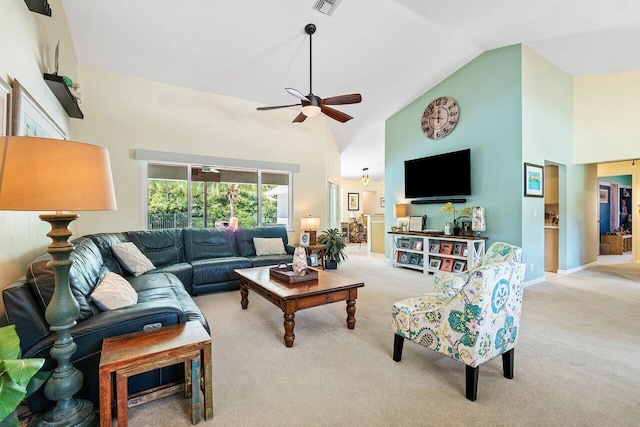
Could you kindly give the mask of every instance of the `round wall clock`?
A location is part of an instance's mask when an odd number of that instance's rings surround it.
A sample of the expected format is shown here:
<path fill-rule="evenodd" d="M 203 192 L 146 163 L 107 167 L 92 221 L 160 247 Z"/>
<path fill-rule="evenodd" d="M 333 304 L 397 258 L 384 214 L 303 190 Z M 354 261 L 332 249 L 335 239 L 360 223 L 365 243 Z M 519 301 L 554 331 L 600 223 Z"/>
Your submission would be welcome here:
<path fill-rule="evenodd" d="M 432 139 L 440 139 L 445 137 L 451 133 L 456 126 L 459 116 L 459 112 L 458 105 L 453 98 L 444 96 L 435 99 L 426 107 L 421 120 L 421 125 L 423 133 L 428 137 Z"/>

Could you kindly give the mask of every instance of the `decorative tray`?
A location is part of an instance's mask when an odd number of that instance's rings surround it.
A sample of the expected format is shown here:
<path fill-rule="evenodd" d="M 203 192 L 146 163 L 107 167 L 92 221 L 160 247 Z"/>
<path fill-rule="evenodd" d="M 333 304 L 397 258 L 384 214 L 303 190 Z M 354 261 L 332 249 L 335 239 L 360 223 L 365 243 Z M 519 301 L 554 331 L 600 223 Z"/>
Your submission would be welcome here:
<path fill-rule="evenodd" d="M 293 271 L 292 264 L 281 263 L 278 266 L 269 268 L 270 277 L 278 279 L 288 283 L 295 283 L 305 281 L 314 280 L 318 280 L 318 271 L 309 268 L 306 270 L 306 274 L 302 275 L 302 276 L 297 273 Z"/>

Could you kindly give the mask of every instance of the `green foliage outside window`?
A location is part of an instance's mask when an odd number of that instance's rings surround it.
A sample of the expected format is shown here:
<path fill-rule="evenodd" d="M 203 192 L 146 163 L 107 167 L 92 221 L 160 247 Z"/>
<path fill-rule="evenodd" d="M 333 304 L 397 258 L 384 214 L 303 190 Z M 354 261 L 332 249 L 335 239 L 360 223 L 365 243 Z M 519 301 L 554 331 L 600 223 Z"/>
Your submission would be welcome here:
<path fill-rule="evenodd" d="M 211 182 L 206 183 L 207 223 L 204 223 L 205 211 L 204 182 L 193 182 L 191 192 L 192 199 L 191 214 L 192 227 L 213 227 L 216 221 L 229 221 L 230 216 L 236 216 L 241 227 L 253 227 L 258 226 L 258 204 L 257 185 L 251 184 L 239 184 Z M 149 179 L 148 184 L 148 212 L 150 228 L 160 228 L 187 227 L 188 199 L 187 182 L 179 180 L 161 180 Z M 262 204 L 263 225 L 277 223 L 277 201 L 263 197 Z M 274 185 L 263 185 L 263 193 L 277 186 Z"/>

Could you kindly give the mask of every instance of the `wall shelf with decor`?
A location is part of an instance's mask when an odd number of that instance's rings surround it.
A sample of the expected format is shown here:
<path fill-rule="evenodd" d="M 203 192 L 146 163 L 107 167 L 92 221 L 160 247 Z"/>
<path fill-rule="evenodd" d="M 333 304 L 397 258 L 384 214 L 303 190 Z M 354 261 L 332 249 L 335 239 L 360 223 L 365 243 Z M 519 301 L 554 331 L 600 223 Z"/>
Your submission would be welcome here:
<path fill-rule="evenodd" d="M 485 252 L 485 237 L 461 235 L 457 236 L 440 234 L 432 234 L 413 232 L 388 232 L 392 237 L 392 266 L 397 267 L 404 267 L 419 270 L 425 273 L 432 273 L 440 271 L 462 272 L 474 267 L 480 263 Z"/>
<path fill-rule="evenodd" d="M 51 10 L 49 5 L 48 0 L 24 0 L 27 6 L 30 11 L 48 16 L 51 16 Z"/>
<path fill-rule="evenodd" d="M 78 105 L 77 99 L 72 95 L 63 78 L 60 76 L 52 74 L 44 73 L 44 79 L 47 84 L 65 110 L 70 117 L 74 118 L 83 119 L 83 114 Z"/>

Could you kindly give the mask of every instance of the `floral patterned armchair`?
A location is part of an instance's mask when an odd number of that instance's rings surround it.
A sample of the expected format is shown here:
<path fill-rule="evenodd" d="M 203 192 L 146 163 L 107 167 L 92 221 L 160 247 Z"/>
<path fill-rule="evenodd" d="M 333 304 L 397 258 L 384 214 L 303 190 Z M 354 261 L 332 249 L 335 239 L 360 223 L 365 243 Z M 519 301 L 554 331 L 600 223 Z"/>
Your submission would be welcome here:
<path fill-rule="evenodd" d="M 458 273 L 444 272 L 439 271 L 434 274 L 434 292 L 446 294 L 452 297 L 459 291 L 464 284 L 466 284 L 472 271 L 485 264 L 507 261 L 521 262 L 522 248 L 503 242 L 494 242 L 487 250 L 484 255 L 480 264 L 470 270 Z"/>
<path fill-rule="evenodd" d="M 468 279 L 453 296 L 446 293 L 434 293 L 404 300 L 393 304 L 392 323 L 395 335 L 393 358 L 398 363 L 401 359 L 403 344 L 406 339 L 452 358 L 466 365 L 466 398 L 476 401 L 479 369 L 480 364 L 502 355 L 503 374 L 506 378 L 513 379 L 514 351 L 518 335 L 523 292 L 522 287 L 525 271 L 525 264 L 511 260 L 481 265 L 468 272 Z"/>

